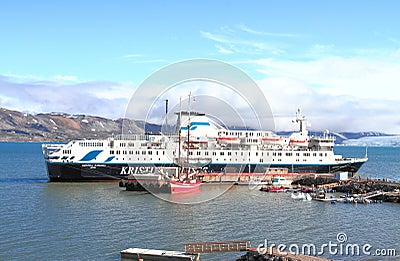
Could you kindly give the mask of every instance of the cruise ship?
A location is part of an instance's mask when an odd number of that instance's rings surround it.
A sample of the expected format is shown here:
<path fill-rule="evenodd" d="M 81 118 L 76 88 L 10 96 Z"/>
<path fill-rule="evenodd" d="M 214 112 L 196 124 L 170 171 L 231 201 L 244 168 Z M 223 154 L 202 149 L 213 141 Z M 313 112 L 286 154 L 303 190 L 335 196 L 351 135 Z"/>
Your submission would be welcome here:
<path fill-rule="evenodd" d="M 166 133 L 153 134 L 121 135 L 105 139 L 81 140 L 70 141 L 66 144 L 43 144 L 42 148 L 47 168 L 49 180 L 59 182 L 92 181 L 118 181 L 130 175 L 159 173 L 162 168 L 172 168 L 183 167 L 201 169 L 205 173 L 221 175 L 228 173 L 265 173 L 272 168 L 287 168 L 290 173 L 329 173 L 344 172 L 355 173 L 368 158 L 345 158 L 333 152 L 335 137 L 326 132 L 321 136 L 309 135 L 306 118 L 298 110 L 295 119 L 300 129 L 289 136 L 280 136 L 271 131 L 265 130 L 235 130 L 224 127 L 213 119 L 204 114 L 195 112 L 177 112 L 177 129 L 174 134 Z"/>

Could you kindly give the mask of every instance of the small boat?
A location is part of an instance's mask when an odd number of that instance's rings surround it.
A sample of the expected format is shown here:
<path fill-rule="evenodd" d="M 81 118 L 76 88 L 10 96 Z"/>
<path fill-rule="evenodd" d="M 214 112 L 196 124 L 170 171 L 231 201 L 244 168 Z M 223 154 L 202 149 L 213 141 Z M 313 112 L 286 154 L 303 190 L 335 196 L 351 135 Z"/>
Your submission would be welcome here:
<path fill-rule="evenodd" d="M 285 187 L 281 186 L 282 187 L 265 186 L 264 186 L 260 188 L 260 191 L 270 192 L 275 193 L 286 192 L 286 191 Z"/>
<path fill-rule="evenodd" d="M 303 192 L 300 192 L 296 193 L 291 193 L 291 197 L 292 199 L 303 200 L 305 199 L 305 194 Z"/>
<path fill-rule="evenodd" d="M 183 181 L 171 181 L 170 184 L 171 190 L 171 194 L 186 193 L 194 192 L 200 190 L 201 181 L 191 180 L 185 180 Z"/>
<path fill-rule="evenodd" d="M 329 198 L 315 198 L 315 200 L 323 202 L 331 202 L 329 203 L 336 202 L 334 203 L 339 202 L 344 202 L 344 199 L 343 198 L 339 198 L 331 197 Z"/>
<path fill-rule="evenodd" d="M 280 186 L 286 187 L 290 186 L 292 182 L 291 180 L 287 180 L 285 177 L 277 176 L 278 177 L 273 177 L 272 180 L 272 185 L 275 187 L 282 187 Z"/>
<path fill-rule="evenodd" d="M 241 185 L 254 186 L 261 186 L 271 184 L 267 181 L 266 181 L 259 179 L 252 179 L 248 181 L 240 181 L 240 180 L 234 183 L 237 185 Z"/>
<path fill-rule="evenodd" d="M 307 193 L 300 192 L 298 193 L 291 193 L 291 198 L 293 199 L 300 200 L 311 201 L 312 199 L 312 197 Z"/>

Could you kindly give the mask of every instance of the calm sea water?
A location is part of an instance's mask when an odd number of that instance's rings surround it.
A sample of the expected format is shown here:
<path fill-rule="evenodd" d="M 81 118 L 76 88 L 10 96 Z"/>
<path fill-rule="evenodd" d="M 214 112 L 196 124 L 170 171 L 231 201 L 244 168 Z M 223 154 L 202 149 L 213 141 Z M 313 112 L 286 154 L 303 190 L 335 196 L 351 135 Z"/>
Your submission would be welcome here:
<path fill-rule="evenodd" d="M 274 194 L 251 190 L 247 186 L 232 187 L 219 197 L 201 204 L 188 205 L 168 203 L 149 194 L 120 190 L 117 183 L 48 183 L 44 161 L 41 154 L 41 145 L 37 143 L 0 143 L 0 260 L 119 260 L 121 250 L 131 247 L 183 250 L 183 243 L 197 241 L 251 240 L 254 247 L 268 239 L 268 244 L 313 244 L 317 246 L 331 242 L 338 243 L 336 237 L 338 233 L 345 233 L 348 239 L 347 243 L 363 245 L 370 244 L 375 249 L 395 249 L 400 254 L 399 231 L 400 205 L 393 204 L 355 205 L 338 204 L 334 205 L 317 202 L 300 202 L 292 200 L 288 194 Z M 368 149 L 369 161 L 358 171 L 362 176 L 376 178 L 387 178 L 400 181 L 400 148 L 382 147 L 373 147 Z M 335 150 L 345 156 L 365 156 L 365 147 L 339 147 Z M 221 255 L 202 255 L 202 260 L 234 260 L 240 253 Z M 201 188 L 212 192 L 225 188 L 214 186 Z M 350 259 L 337 256 L 333 259 Z M 353 257 L 354 261 L 361 257 Z M 324 256 L 330 257 L 329 253 Z"/>

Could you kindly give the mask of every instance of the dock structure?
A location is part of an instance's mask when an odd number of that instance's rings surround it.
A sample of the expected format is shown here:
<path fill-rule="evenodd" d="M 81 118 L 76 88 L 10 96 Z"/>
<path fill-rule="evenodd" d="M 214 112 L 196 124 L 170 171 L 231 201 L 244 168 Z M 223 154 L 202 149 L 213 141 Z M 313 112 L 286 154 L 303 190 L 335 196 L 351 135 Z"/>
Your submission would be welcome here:
<path fill-rule="evenodd" d="M 273 248 L 268 248 L 264 249 L 263 253 L 258 252 L 258 249 L 250 247 L 250 240 L 242 240 L 238 241 L 212 242 L 193 242 L 184 244 L 186 252 L 136 248 L 131 248 L 121 251 L 121 258 L 139 261 L 166 261 L 168 260 L 199 261 L 201 253 L 235 252 L 246 252 L 246 254 L 236 259 L 237 261 L 260 260 L 270 260 L 270 258 L 278 258 L 283 261 L 328 261 L 328 259 L 321 257 L 290 253 L 288 252 L 281 252 Z"/>
<path fill-rule="evenodd" d="M 193 242 L 184 244 L 185 249 L 185 253 L 197 253 L 195 254 L 202 253 L 225 252 L 236 252 L 247 251 L 250 247 L 250 240 L 241 240 L 240 241 L 236 241 L 214 242 Z"/>
<path fill-rule="evenodd" d="M 179 260 L 186 261 L 199 261 L 199 254 L 188 254 L 183 252 L 177 251 L 157 250 L 153 249 L 133 248 L 129 248 L 120 252 L 121 258 L 134 260 L 141 261 L 157 261 L 174 260 L 181 261 Z"/>

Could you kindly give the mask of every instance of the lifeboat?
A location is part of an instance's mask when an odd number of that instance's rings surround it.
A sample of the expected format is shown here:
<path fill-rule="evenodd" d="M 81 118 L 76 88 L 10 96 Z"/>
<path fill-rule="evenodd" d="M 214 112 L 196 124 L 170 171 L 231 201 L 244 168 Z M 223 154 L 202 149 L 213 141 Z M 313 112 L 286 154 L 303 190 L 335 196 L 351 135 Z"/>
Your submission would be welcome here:
<path fill-rule="evenodd" d="M 217 138 L 217 143 L 222 145 L 225 144 L 240 144 L 240 139 L 241 138 L 237 137 L 221 136 Z"/>

